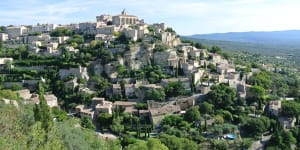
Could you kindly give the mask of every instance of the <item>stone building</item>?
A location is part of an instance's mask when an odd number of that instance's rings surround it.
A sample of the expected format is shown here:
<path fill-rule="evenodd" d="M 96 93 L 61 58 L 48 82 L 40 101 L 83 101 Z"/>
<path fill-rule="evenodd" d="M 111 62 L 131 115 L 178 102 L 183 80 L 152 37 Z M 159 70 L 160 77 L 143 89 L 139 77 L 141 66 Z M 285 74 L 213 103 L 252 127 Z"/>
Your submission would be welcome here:
<path fill-rule="evenodd" d="M 51 94 L 45 94 L 44 97 L 46 101 L 48 106 L 51 107 L 57 107 L 58 105 L 57 97 L 55 95 Z M 37 94 L 32 94 L 31 98 L 29 100 L 25 101 L 25 104 L 39 104 L 40 102 L 39 95 Z"/>
<path fill-rule="evenodd" d="M 57 26 L 57 24 L 36 24 L 38 25 L 33 25 L 31 30 L 29 31 L 32 32 L 42 32 L 42 33 L 46 32 L 50 32 L 54 30 Z"/>
<path fill-rule="evenodd" d="M 12 63 L 13 62 L 13 58 L 0 58 L 0 65 L 3 65 L 7 63 Z"/>
<path fill-rule="evenodd" d="M 136 41 L 138 38 L 138 31 L 135 29 L 125 28 L 123 31 L 126 37 L 130 38 L 131 40 Z"/>
<path fill-rule="evenodd" d="M 78 68 L 61 69 L 59 71 L 59 76 L 61 79 L 65 79 L 64 78 L 69 76 L 72 75 L 76 76 L 77 78 L 81 78 L 85 79 L 84 78 L 88 80 L 89 78 L 87 71 L 87 69 L 88 68 L 84 67 L 79 66 Z"/>
<path fill-rule="evenodd" d="M 113 24 L 118 26 L 123 25 L 130 25 L 137 24 L 138 22 L 138 17 L 133 15 L 129 15 L 125 12 L 125 8 L 121 13 L 120 15 L 113 16 L 112 18 L 112 22 Z"/>
<path fill-rule="evenodd" d="M 96 16 L 96 21 L 98 22 L 102 22 L 106 24 L 111 21 L 112 21 L 112 16 L 110 15 L 99 15 L 101 16 Z"/>
<path fill-rule="evenodd" d="M 174 68 L 176 68 L 178 65 L 179 58 L 178 57 L 176 51 L 175 51 L 171 49 L 166 50 L 168 51 L 159 52 L 155 52 L 154 55 L 153 60 L 154 58 L 154 64 L 159 65 L 163 66 L 161 67 L 172 66 Z"/>
<path fill-rule="evenodd" d="M 135 88 L 136 90 L 135 84 L 125 84 L 124 87 L 125 85 L 124 89 L 125 87 L 125 96 L 130 97 L 135 96 Z"/>
<path fill-rule="evenodd" d="M 28 32 L 28 28 L 27 28 L 24 26 L 20 26 L 18 27 L 7 27 L 6 30 L 7 35 L 8 33 L 8 38 L 11 39 L 13 39 L 23 35 Z"/>
<path fill-rule="evenodd" d="M 100 113 L 105 113 L 112 114 L 112 102 L 107 101 L 106 102 L 104 98 L 99 98 L 97 97 L 92 99 L 92 104 L 91 106 L 79 105 L 75 108 L 76 113 L 80 115 L 80 117 L 87 117 L 92 119 L 92 120 Z"/>
<path fill-rule="evenodd" d="M 5 42 L 7 39 L 8 41 L 8 34 L 4 33 L 0 33 L 0 41 Z"/>
<path fill-rule="evenodd" d="M 95 114 L 104 113 L 112 114 L 112 102 L 107 101 L 106 102 L 104 98 L 96 98 L 98 97 L 92 99 L 92 108 L 95 108 Z"/>
<path fill-rule="evenodd" d="M 99 34 L 112 35 L 120 29 L 114 25 L 108 25 L 110 26 L 106 26 L 98 27 L 96 29 L 96 34 Z"/>
<path fill-rule="evenodd" d="M 80 32 L 91 33 L 95 33 L 96 32 L 96 28 L 97 24 L 96 22 L 81 22 L 83 23 L 79 23 L 79 30 Z"/>

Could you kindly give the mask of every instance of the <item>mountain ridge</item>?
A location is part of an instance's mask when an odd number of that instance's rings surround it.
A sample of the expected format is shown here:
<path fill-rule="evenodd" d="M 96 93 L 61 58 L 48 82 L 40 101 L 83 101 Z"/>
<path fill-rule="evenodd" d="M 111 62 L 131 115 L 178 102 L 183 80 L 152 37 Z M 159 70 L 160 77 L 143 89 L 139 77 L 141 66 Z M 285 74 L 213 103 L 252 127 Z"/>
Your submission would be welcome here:
<path fill-rule="evenodd" d="M 187 37 L 199 39 L 215 40 L 224 41 L 243 42 L 250 43 L 274 45 L 280 45 L 285 46 L 283 45 L 290 46 L 300 46 L 300 30 L 285 30 L 281 31 L 259 31 L 239 32 L 218 33 L 206 34 L 196 34 L 188 36 L 184 36 Z"/>

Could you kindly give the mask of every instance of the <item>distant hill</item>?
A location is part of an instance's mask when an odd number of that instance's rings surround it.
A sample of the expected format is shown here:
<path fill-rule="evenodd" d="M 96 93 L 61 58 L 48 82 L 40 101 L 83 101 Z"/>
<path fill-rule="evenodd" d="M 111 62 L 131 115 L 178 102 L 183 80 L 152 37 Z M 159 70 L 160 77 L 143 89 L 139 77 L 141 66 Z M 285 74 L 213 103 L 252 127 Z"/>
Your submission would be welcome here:
<path fill-rule="evenodd" d="M 188 37 L 191 37 L 189 38 L 204 39 L 210 40 L 227 41 L 240 42 L 251 43 L 269 45 L 278 45 L 292 47 L 300 47 L 300 30 L 289 30 L 285 31 L 281 31 L 261 32 L 235 32 L 225 33 L 205 34 L 196 34 Z"/>
<path fill-rule="evenodd" d="M 198 42 L 210 47 L 214 45 L 221 47 L 223 50 L 228 51 L 241 51 L 255 53 L 264 55 L 275 56 L 291 56 L 296 57 L 300 57 L 300 45 L 298 46 L 279 45 L 269 44 L 264 44 L 248 42 L 225 41 L 218 40 L 214 40 L 200 39 L 188 37 L 181 37 L 181 39 L 186 40 L 190 40 L 194 42 Z"/>

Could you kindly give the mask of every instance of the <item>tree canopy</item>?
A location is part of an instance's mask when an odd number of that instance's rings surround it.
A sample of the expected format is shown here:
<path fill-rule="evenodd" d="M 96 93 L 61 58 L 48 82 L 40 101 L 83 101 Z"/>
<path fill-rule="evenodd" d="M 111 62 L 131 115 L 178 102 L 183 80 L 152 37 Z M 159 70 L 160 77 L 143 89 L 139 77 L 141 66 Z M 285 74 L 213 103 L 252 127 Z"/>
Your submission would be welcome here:
<path fill-rule="evenodd" d="M 144 100 L 151 100 L 160 101 L 164 101 L 166 95 L 163 89 L 150 89 L 146 91 L 145 94 Z"/>
<path fill-rule="evenodd" d="M 71 36 L 72 35 L 72 31 L 66 28 L 57 28 L 49 34 L 54 37 L 68 36 Z"/>
<path fill-rule="evenodd" d="M 165 92 L 167 97 L 174 97 L 182 95 L 185 93 L 185 88 L 182 82 L 180 81 L 176 82 L 172 82 L 168 83 L 165 87 Z"/>
<path fill-rule="evenodd" d="M 186 120 L 188 122 L 195 122 L 200 120 L 200 115 L 199 108 L 198 106 L 194 106 L 190 108 L 189 108 L 184 115 L 184 120 Z"/>
<path fill-rule="evenodd" d="M 207 94 L 208 103 L 209 102 L 213 104 L 215 109 L 220 109 L 220 108 L 224 109 L 228 106 L 230 106 L 235 103 L 236 97 L 236 90 L 224 84 L 218 84 L 220 85 L 215 85 L 211 87 L 211 91 Z"/>

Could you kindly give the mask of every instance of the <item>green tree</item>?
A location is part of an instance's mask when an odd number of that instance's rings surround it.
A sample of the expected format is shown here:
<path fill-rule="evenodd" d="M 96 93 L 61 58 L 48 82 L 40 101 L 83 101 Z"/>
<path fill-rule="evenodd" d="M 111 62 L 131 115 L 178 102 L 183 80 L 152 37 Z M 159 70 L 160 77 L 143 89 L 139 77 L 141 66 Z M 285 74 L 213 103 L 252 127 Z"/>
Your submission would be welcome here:
<path fill-rule="evenodd" d="M 107 113 L 99 113 L 97 117 L 97 122 L 99 125 L 101 129 L 109 128 L 110 124 L 111 126 L 112 120 L 112 115 Z"/>
<path fill-rule="evenodd" d="M 249 136 L 259 136 L 270 128 L 270 119 L 266 117 L 262 117 L 260 118 L 249 118 L 245 123 L 241 125 L 241 129 L 246 132 Z"/>
<path fill-rule="evenodd" d="M 135 106 L 136 109 L 139 110 L 144 110 L 148 109 L 147 103 L 143 103 L 137 102 Z"/>
<path fill-rule="evenodd" d="M 274 148 L 279 149 L 291 149 L 291 145 L 297 143 L 297 139 L 294 137 L 290 131 L 286 131 L 280 130 L 278 131 L 276 131 L 272 136 L 269 143 L 267 144 L 267 148 L 270 149 L 276 149 Z"/>
<path fill-rule="evenodd" d="M 111 83 L 106 79 L 102 77 L 91 77 L 91 79 L 89 80 L 94 81 L 97 83 L 95 88 L 96 88 L 97 93 L 98 91 L 98 95 L 103 97 L 104 96 L 105 96 L 106 89 L 108 89 L 111 85 Z"/>
<path fill-rule="evenodd" d="M 220 47 L 216 46 L 212 46 L 210 50 L 212 53 L 220 53 L 222 50 Z"/>
<path fill-rule="evenodd" d="M 12 100 L 16 100 L 20 99 L 18 95 L 18 94 L 11 90 L 0 90 L 0 98 L 4 98 Z"/>
<path fill-rule="evenodd" d="M 48 105 L 44 96 L 44 90 L 43 83 L 40 82 L 39 85 L 39 100 L 40 100 L 39 104 L 36 104 L 34 108 L 34 117 L 36 122 L 40 121 L 42 126 L 45 131 L 48 131 L 53 124 L 53 120 L 51 115 L 49 106 Z"/>
<path fill-rule="evenodd" d="M 69 44 L 74 43 L 79 44 L 83 44 L 84 42 L 84 38 L 81 36 L 77 34 L 76 34 L 74 35 L 73 36 L 73 37 L 67 40 L 68 45 Z"/>
<path fill-rule="evenodd" d="M 196 122 L 200 120 L 200 115 L 199 108 L 198 106 L 194 106 L 190 108 L 189 108 L 184 115 L 184 120 L 186 120 L 188 122 Z"/>
<path fill-rule="evenodd" d="M 201 49 L 206 49 L 207 47 L 201 43 L 196 43 L 195 46 L 196 48 Z"/>
<path fill-rule="evenodd" d="M 165 93 L 163 89 L 150 89 L 146 91 L 145 94 L 144 100 L 151 100 L 160 101 L 164 101 L 165 97 Z"/>
<path fill-rule="evenodd" d="M 215 109 L 226 109 L 227 106 L 232 106 L 234 103 L 236 99 L 236 90 L 224 84 L 218 84 L 220 85 L 215 85 L 211 87 L 211 91 L 207 94 L 207 98 L 209 102 L 213 104 Z"/>
<path fill-rule="evenodd" d="M 51 113 L 52 111 L 53 118 L 56 118 L 58 122 L 59 121 L 63 121 L 67 119 L 67 113 L 65 111 L 61 110 L 57 107 L 53 107 Z"/>
<path fill-rule="evenodd" d="M 163 144 L 167 146 L 170 150 L 196 150 L 198 149 L 198 145 L 193 141 L 186 138 L 179 138 L 175 136 L 171 135 L 163 134 L 159 136 L 159 138 Z"/>
<path fill-rule="evenodd" d="M 216 124 L 223 124 L 224 123 L 224 119 L 223 116 L 219 115 L 216 115 L 214 118 Z"/>
<path fill-rule="evenodd" d="M 249 84 L 263 87 L 265 89 L 270 89 L 272 85 L 272 74 L 270 72 L 262 71 L 263 72 L 255 73 L 248 79 L 247 78 L 247 83 Z"/>
<path fill-rule="evenodd" d="M 246 93 L 249 95 L 247 99 L 248 103 L 252 103 L 254 102 L 258 103 L 258 108 L 261 109 L 262 107 L 263 102 L 264 104 L 265 89 L 263 87 L 259 86 L 251 86 L 249 90 L 249 93 Z"/>
<path fill-rule="evenodd" d="M 167 127 L 167 129 L 165 130 L 169 131 L 168 133 L 172 132 L 174 133 L 173 131 L 168 129 L 170 127 L 174 127 L 175 129 L 176 127 L 175 132 L 179 131 L 177 129 L 184 131 L 189 131 L 190 127 L 190 124 L 186 121 L 184 121 L 182 117 L 178 115 L 168 115 L 170 116 L 165 116 L 161 122 L 161 126 Z M 182 133 L 176 133 L 176 135 L 180 134 Z"/>
<path fill-rule="evenodd" d="M 81 126 L 88 129 L 95 130 L 95 127 L 90 118 L 86 117 L 82 117 L 81 120 Z"/>
<path fill-rule="evenodd" d="M 209 114 L 213 113 L 213 105 L 207 102 L 203 102 L 200 106 L 200 108 L 199 109 L 202 114 Z"/>
<path fill-rule="evenodd" d="M 149 140 L 148 138 L 147 145 L 148 149 L 151 150 L 168 150 L 168 149 L 163 143 L 162 144 L 160 140 L 152 138 L 150 138 Z"/>
<path fill-rule="evenodd" d="M 110 129 L 115 133 L 119 135 L 124 131 L 124 125 L 121 124 L 121 119 L 119 117 L 115 117 L 117 118 L 114 118 L 111 125 L 110 124 Z"/>
<path fill-rule="evenodd" d="M 226 141 L 222 140 L 216 140 L 213 142 L 213 146 L 215 150 L 227 150 L 229 147 Z"/>
<path fill-rule="evenodd" d="M 50 33 L 50 35 L 54 37 L 67 36 L 71 36 L 72 35 L 72 31 L 68 29 L 64 28 L 56 28 L 55 30 Z"/>
<path fill-rule="evenodd" d="M 134 143 L 127 146 L 125 150 L 148 150 L 147 144 L 148 143 L 142 140 L 139 140 Z"/>
<path fill-rule="evenodd" d="M 111 51 L 104 49 L 99 49 L 101 50 L 97 50 L 97 58 L 100 58 L 101 60 L 101 64 L 103 64 L 103 65 L 108 63 L 113 59 L 113 55 Z"/>
<path fill-rule="evenodd" d="M 182 95 L 186 94 L 185 93 L 185 88 L 182 82 L 180 81 L 176 82 L 172 82 L 168 83 L 165 87 L 165 92 L 167 97 L 174 97 Z"/>
<path fill-rule="evenodd" d="M 289 117 L 296 117 L 298 123 L 299 120 L 298 120 L 300 113 L 300 103 L 299 103 L 295 101 L 284 101 L 282 104 L 282 115 Z"/>

